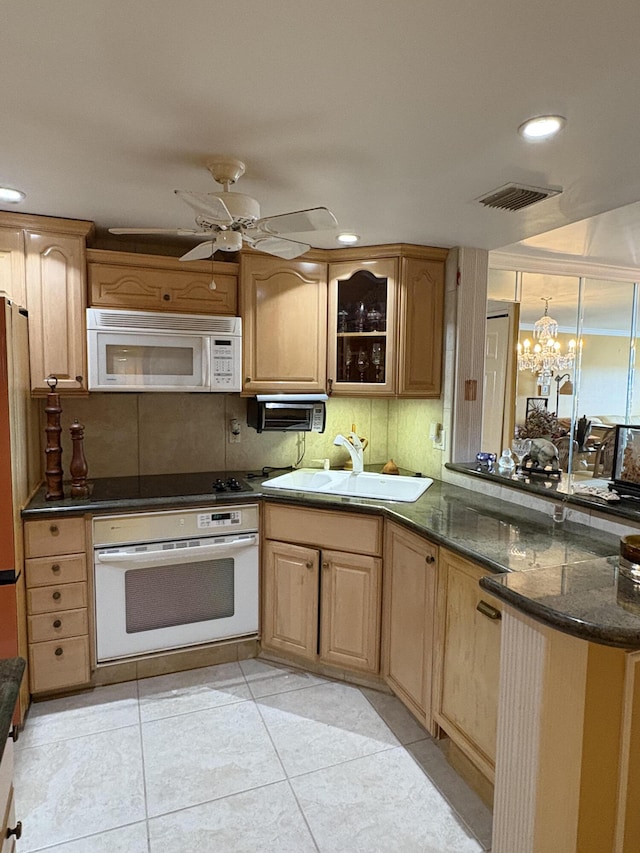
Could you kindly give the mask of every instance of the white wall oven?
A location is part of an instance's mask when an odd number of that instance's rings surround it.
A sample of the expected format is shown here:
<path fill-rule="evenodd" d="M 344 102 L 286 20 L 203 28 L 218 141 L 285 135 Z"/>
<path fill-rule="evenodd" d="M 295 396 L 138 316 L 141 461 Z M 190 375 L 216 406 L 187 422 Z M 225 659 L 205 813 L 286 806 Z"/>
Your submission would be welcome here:
<path fill-rule="evenodd" d="M 187 647 L 222 639 L 255 635 L 258 629 L 258 508 L 255 504 L 97 517 L 93 521 L 96 643 L 98 663 L 166 650 Z"/>
<path fill-rule="evenodd" d="M 90 391 L 127 391 L 236 392 L 241 390 L 241 320 L 237 317 L 225 317 L 89 308 L 87 314 L 88 369 Z"/>

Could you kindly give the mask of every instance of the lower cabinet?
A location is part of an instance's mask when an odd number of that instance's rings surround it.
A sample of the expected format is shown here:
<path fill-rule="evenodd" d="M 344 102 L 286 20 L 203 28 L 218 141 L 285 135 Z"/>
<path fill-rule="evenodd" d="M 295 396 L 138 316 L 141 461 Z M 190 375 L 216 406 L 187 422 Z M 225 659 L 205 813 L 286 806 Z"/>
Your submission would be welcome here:
<path fill-rule="evenodd" d="M 436 593 L 438 547 L 429 541 L 392 522 L 387 522 L 385 530 L 384 581 L 383 590 L 382 673 L 388 685 L 428 730 L 433 731 L 431 695 L 434 647 L 434 624 Z"/>
<path fill-rule="evenodd" d="M 89 683 L 90 673 L 87 576 L 84 528 L 84 521 L 81 517 L 68 519 L 31 521 L 25 523 L 25 563 L 29 652 L 30 690 L 34 694 L 52 692 Z"/>
<path fill-rule="evenodd" d="M 487 570 L 444 548 L 440 548 L 437 611 L 437 637 L 438 651 L 434 675 L 434 718 L 451 739 L 483 773 L 493 783 L 495 774 L 498 693 L 501 631 L 501 604 L 480 588 L 478 582 Z"/>
<path fill-rule="evenodd" d="M 265 540 L 263 550 L 262 644 L 264 648 L 309 661 L 318 661 L 342 668 L 373 673 L 379 673 L 381 577 L 382 520 L 372 516 L 281 506 L 265 506 Z"/>

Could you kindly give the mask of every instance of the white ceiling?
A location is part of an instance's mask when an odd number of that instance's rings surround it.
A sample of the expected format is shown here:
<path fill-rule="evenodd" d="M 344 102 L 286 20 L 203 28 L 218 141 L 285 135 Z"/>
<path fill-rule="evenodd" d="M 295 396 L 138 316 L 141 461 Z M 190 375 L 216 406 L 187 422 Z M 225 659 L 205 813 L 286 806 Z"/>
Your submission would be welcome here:
<path fill-rule="evenodd" d="M 172 194 L 174 189 L 218 191 L 205 166 L 212 154 L 228 154 L 246 161 L 247 172 L 237 189 L 260 200 L 263 216 L 323 204 L 334 211 L 342 228 L 355 230 L 367 244 L 401 241 L 449 247 L 461 245 L 495 249 L 630 204 L 634 226 L 627 231 L 624 211 L 596 233 L 576 231 L 583 252 L 622 253 L 614 262 L 637 265 L 640 251 L 636 240 L 640 194 L 640 112 L 638 108 L 640 5 L 636 0 L 562 0 L 488 0 L 479 4 L 458 0 L 250 0 L 89 0 L 2 0 L 2 41 L 0 183 L 25 190 L 28 199 L 20 206 L 0 205 L 0 209 L 88 219 L 100 226 L 192 227 L 192 212 Z M 510 181 L 563 188 L 563 194 L 516 213 L 486 209 L 474 199 Z M 568 123 L 556 141 L 528 144 L 515 131 L 524 118 L 546 112 L 564 114 Z M 619 236 L 614 250 L 605 237 L 610 224 Z M 319 235 L 316 245 L 334 247 L 334 235 Z M 556 251 L 543 236 L 531 245 Z"/>

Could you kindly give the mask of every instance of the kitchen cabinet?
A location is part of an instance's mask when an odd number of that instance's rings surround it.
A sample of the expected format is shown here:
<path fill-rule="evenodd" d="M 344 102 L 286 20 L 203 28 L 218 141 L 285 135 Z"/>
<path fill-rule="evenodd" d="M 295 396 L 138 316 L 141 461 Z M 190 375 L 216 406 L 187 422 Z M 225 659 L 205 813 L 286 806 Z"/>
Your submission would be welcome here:
<path fill-rule="evenodd" d="M 43 395 L 49 391 L 46 380 L 49 375 L 55 375 L 58 380 L 57 392 L 87 393 L 86 318 L 86 269 L 85 240 L 92 227 L 91 223 L 45 219 L 41 227 L 26 227 L 24 231 L 26 259 L 26 291 L 29 316 L 29 330 L 32 394 Z"/>
<path fill-rule="evenodd" d="M 80 518 L 29 521 L 24 524 L 30 683 L 32 694 L 46 693 L 86 684 L 90 679 L 87 573 L 84 520 Z"/>
<path fill-rule="evenodd" d="M 326 388 L 327 263 L 309 260 L 287 261 L 262 254 L 243 253 L 240 268 L 240 300 L 243 323 L 243 362 L 244 370 L 243 393 L 249 395 L 261 393 L 323 393 Z"/>
<path fill-rule="evenodd" d="M 238 308 L 238 265 L 234 263 L 198 261 L 181 262 L 178 258 L 101 250 L 87 250 L 89 302 L 94 307 L 197 314 L 236 315 Z"/>
<path fill-rule="evenodd" d="M 0 225 L 0 295 L 5 295 L 19 306 L 26 307 L 25 261 L 24 252 L 24 235 L 22 229 L 18 227 L 4 227 Z"/>
<path fill-rule="evenodd" d="M 16 846 L 16 840 L 20 838 L 22 830 L 21 822 L 16 821 L 13 782 L 14 759 L 13 754 L 13 742 L 11 734 L 5 743 L 0 766 L 0 814 L 2 818 L 0 825 L 2 832 L 0 836 L 0 853 L 14 853 Z"/>
<path fill-rule="evenodd" d="M 444 266 L 447 250 L 426 247 L 400 246 L 368 247 L 359 257 L 329 264 L 328 376 L 331 393 L 348 396 L 390 396 L 424 398 L 439 397 L 441 392 L 444 289 Z"/>
<path fill-rule="evenodd" d="M 437 653 L 435 657 L 434 684 L 434 716 L 436 721 L 490 782 L 494 781 L 495 769 L 501 626 L 501 603 L 478 586 L 479 579 L 488 573 L 486 569 L 444 548 L 440 548 L 439 556 L 437 600 Z"/>
<path fill-rule="evenodd" d="M 372 516 L 278 505 L 266 505 L 264 519 L 262 643 L 264 648 L 305 660 L 373 674 L 379 672 L 379 654 L 382 553 L 382 519 Z"/>
<path fill-rule="evenodd" d="M 433 732 L 431 697 L 435 625 L 435 613 L 438 548 L 430 541 L 393 522 L 387 522 L 385 528 L 382 645 L 382 674 L 393 691 L 426 728 Z"/>

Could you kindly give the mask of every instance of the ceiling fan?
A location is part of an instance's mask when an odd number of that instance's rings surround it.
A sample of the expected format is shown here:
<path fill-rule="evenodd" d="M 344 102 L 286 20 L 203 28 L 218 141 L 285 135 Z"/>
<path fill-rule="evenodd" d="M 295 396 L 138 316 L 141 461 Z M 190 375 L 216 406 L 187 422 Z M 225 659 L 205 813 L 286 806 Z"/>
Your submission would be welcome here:
<path fill-rule="evenodd" d="M 222 192 L 204 193 L 175 190 L 176 195 L 189 205 L 195 212 L 197 229 L 127 228 L 109 228 L 110 233 L 119 235 L 134 234 L 168 234 L 208 238 L 179 258 L 184 261 L 209 258 L 218 250 L 229 252 L 240 251 L 244 242 L 254 249 L 286 259 L 292 259 L 301 255 L 310 249 L 310 244 L 289 238 L 283 235 L 337 229 L 338 223 L 332 212 L 325 207 L 318 207 L 261 218 L 259 203 L 248 195 L 232 192 L 228 189 L 245 173 L 245 164 L 237 159 L 216 156 L 207 166 L 215 181 L 223 186 Z"/>

